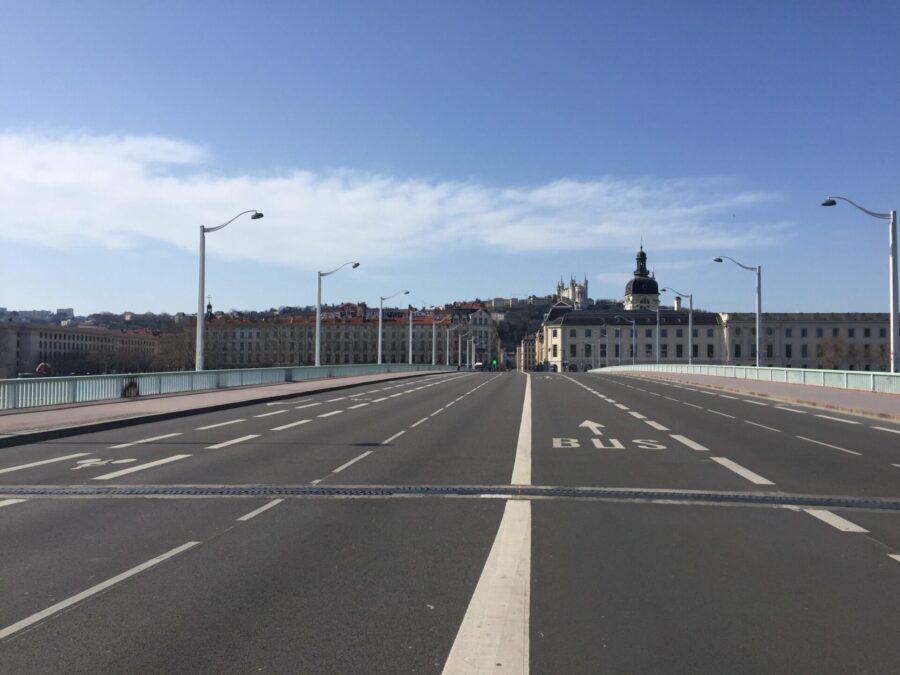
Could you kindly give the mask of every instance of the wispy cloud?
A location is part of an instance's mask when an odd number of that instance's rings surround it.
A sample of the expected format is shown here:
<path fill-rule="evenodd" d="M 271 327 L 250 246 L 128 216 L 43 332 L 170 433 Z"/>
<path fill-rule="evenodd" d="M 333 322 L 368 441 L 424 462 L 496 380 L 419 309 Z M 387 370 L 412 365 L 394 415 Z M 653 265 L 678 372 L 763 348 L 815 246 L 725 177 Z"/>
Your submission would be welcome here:
<path fill-rule="evenodd" d="M 467 182 L 410 179 L 345 170 L 322 173 L 298 170 L 276 175 L 221 176 L 208 171 L 209 152 L 193 143 L 155 136 L 122 136 L 9 132 L 0 134 L 0 200 L 6 213 L 0 221 L 0 238 L 41 243 L 53 247 L 81 245 L 111 248 L 135 246 L 147 238 L 194 250 L 199 224 L 217 225 L 243 209 L 256 208 L 266 212 L 265 221 L 238 223 L 214 241 L 218 255 L 311 268 L 322 261 L 358 256 L 370 263 L 387 263 L 410 256 L 485 247 L 510 252 L 529 252 L 598 249 L 632 251 L 637 235 L 652 243 L 654 251 L 685 251 L 767 245 L 783 240 L 785 224 L 766 222 L 732 224 L 732 212 L 777 199 L 775 194 L 738 190 L 728 181 L 715 179 L 561 180 L 538 186 L 495 187 Z"/>

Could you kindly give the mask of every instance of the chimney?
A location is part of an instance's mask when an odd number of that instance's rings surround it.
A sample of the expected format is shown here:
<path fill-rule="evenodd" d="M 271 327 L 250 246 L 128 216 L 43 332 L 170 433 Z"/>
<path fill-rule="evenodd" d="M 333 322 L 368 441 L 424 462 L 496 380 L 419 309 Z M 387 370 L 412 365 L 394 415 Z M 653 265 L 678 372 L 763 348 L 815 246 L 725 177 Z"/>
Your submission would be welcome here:
<path fill-rule="evenodd" d="M 674 309 L 677 311 L 681 311 L 682 307 L 682 299 L 679 295 L 674 298 Z"/>

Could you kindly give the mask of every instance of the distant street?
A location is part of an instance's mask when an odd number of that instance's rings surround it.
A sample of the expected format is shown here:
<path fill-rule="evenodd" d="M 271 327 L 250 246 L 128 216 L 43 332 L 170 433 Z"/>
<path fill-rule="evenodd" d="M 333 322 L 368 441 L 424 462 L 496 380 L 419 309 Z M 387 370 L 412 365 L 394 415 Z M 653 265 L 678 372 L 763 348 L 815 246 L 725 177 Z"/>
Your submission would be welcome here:
<path fill-rule="evenodd" d="M 309 673 L 897 673 L 900 659 L 900 424 L 638 377 L 543 373 L 436 373 L 0 450 L 0 673 L 274 672 Z M 512 495 L 512 485 L 533 489 Z"/>

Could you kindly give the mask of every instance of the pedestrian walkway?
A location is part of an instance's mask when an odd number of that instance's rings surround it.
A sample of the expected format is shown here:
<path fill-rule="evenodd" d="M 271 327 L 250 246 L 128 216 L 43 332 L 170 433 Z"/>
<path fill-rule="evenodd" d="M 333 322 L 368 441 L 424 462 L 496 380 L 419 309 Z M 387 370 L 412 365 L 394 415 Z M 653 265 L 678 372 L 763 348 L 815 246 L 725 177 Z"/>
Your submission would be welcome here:
<path fill-rule="evenodd" d="M 607 373 L 611 376 L 626 374 L 631 377 L 641 377 L 704 386 L 730 392 L 769 398 L 783 402 L 796 403 L 833 410 L 885 419 L 900 420 L 900 394 L 879 393 L 819 386 L 784 383 L 718 376 L 671 373 L 642 372 Z"/>
<path fill-rule="evenodd" d="M 77 433 L 162 419 L 200 412 L 204 412 L 299 395 L 344 388 L 362 384 L 429 375 L 434 375 L 436 371 L 424 371 L 420 373 L 411 372 L 387 373 L 303 381 L 291 383 L 222 389 L 200 392 L 72 405 L 41 408 L 19 409 L 0 413 L 0 447 L 42 437 L 50 438 Z"/>

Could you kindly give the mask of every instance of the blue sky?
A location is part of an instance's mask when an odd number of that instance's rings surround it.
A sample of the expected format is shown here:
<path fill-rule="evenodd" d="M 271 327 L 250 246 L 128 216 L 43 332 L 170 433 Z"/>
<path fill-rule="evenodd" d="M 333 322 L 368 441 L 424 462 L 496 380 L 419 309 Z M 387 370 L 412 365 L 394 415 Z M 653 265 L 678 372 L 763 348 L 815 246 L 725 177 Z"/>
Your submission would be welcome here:
<path fill-rule="evenodd" d="M 752 274 L 710 262 L 719 253 L 764 267 L 764 309 L 772 311 L 887 311 L 887 226 L 844 205 L 826 210 L 818 204 L 827 193 L 843 194 L 876 211 L 900 208 L 900 57 L 896 37 L 900 8 L 897 2 L 338 2 L 2 2 L 0 49 L 0 305 L 17 309 L 75 307 L 76 311 L 194 311 L 198 226 L 219 224 L 245 208 L 261 209 L 266 219 L 238 222 L 208 237 L 207 288 L 217 308 L 254 308 L 315 302 L 315 272 L 358 258 L 363 266 L 326 279 L 325 300 L 365 300 L 408 287 L 417 306 L 460 299 L 551 292 L 560 275 L 588 275 L 592 297 L 621 297 L 641 237 L 661 284 L 695 292 L 695 306 L 722 311 L 751 311 L 754 303 Z"/>

